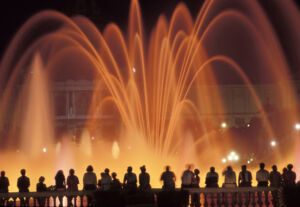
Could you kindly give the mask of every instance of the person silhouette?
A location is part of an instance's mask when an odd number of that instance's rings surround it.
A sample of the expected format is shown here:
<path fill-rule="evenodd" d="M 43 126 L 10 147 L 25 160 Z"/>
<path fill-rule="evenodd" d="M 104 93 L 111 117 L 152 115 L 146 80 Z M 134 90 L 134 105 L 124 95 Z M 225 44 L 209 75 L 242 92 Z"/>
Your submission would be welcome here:
<path fill-rule="evenodd" d="M 272 166 L 273 171 L 271 171 L 270 176 L 270 187 L 272 187 L 276 189 L 271 191 L 272 197 L 272 201 L 274 207 L 275 205 L 275 207 L 279 205 L 278 198 L 279 200 L 278 193 L 278 189 L 281 185 L 281 175 L 277 170 L 277 166 L 275 165 Z"/>
<path fill-rule="evenodd" d="M 182 182 L 181 186 L 182 190 L 184 188 L 191 188 L 193 184 L 194 173 L 191 171 L 192 165 L 187 165 L 187 168 L 183 173 L 181 178 Z"/>
<path fill-rule="evenodd" d="M 10 184 L 9 185 L 9 181 L 8 179 L 5 175 L 5 171 L 1 171 L 0 182 L 0 193 L 7 193 L 9 192 L 8 188 Z M 7 199 L 0 198 L 0 206 L 5 206 L 7 203 Z"/>
<path fill-rule="evenodd" d="M 65 181 L 65 177 L 63 171 L 61 170 L 59 170 L 56 175 L 55 178 L 55 191 L 65 191 L 66 189 Z M 63 196 L 59 196 L 58 199 L 59 197 L 59 202 L 60 202 L 59 206 L 63 206 Z"/>
<path fill-rule="evenodd" d="M 268 182 L 270 178 L 269 173 L 266 169 L 265 171 L 265 165 L 264 163 L 260 163 L 259 166 L 260 166 L 260 170 L 258 170 L 256 174 L 256 178 L 258 185 L 257 183 L 257 187 L 268 187 Z M 261 204 L 262 204 L 262 193 L 260 192 L 257 193 L 258 197 L 258 203 Z M 268 192 L 264 191 L 265 197 L 266 202 L 268 199 Z"/>
<path fill-rule="evenodd" d="M 75 171 L 74 169 L 70 169 L 69 172 L 69 176 L 67 178 L 67 191 L 72 191 L 70 192 L 78 191 L 78 187 L 79 181 L 78 177 L 75 175 Z M 72 202 L 73 198 L 76 198 L 72 196 L 68 196 L 68 206 L 72 206 Z"/>
<path fill-rule="evenodd" d="M 273 171 L 270 172 L 269 181 L 270 179 L 270 187 L 279 188 L 281 185 L 281 175 L 277 170 L 277 166 L 275 165 L 273 165 L 272 168 Z"/>
<path fill-rule="evenodd" d="M 268 183 L 270 176 L 269 178 L 269 173 L 268 171 L 263 168 L 265 168 L 265 164 L 264 163 L 260 163 L 260 170 L 257 171 L 256 175 L 256 179 L 258 183 L 258 185 L 256 186 L 261 187 L 268 187 Z"/>
<path fill-rule="evenodd" d="M 118 178 L 117 180 L 117 175 L 114 171 L 112 174 L 112 178 L 111 189 L 115 191 L 121 190 L 122 188 L 121 182 L 120 182 Z"/>
<path fill-rule="evenodd" d="M 19 190 L 19 192 L 24 193 L 29 192 L 30 180 L 26 175 L 26 171 L 25 169 L 21 169 L 20 174 L 21 172 L 21 177 L 19 177 L 17 182 L 17 186 Z M 23 197 L 19 200 L 21 201 L 21 206 L 29 206 L 29 198 L 25 197 L 25 200 Z"/>
<path fill-rule="evenodd" d="M 295 186 L 296 184 L 296 173 L 292 171 L 293 167 L 293 165 L 292 164 L 288 164 L 287 166 L 287 170 L 284 175 L 283 178 L 283 182 L 284 186 Z"/>
<path fill-rule="evenodd" d="M 194 172 L 194 176 L 192 184 L 193 189 L 194 188 L 200 188 L 200 179 L 199 175 L 200 173 L 199 169 L 195 169 Z M 192 196 L 191 201 L 192 199 L 191 206 L 192 207 L 200 207 L 200 194 L 198 193 L 193 193 Z"/>
<path fill-rule="evenodd" d="M 44 183 L 45 179 L 42 175 L 39 179 L 39 181 L 36 186 L 36 191 L 39 192 L 43 192 L 48 191 L 48 189 L 46 185 Z M 45 205 L 46 198 L 44 197 L 40 197 L 37 199 L 38 201 L 39 206 L 44 207 Z"/>
<path fill-rule="evenodd" d="M 139 175 L 139 181 L 140 187 L 139 185 L 139 190 L 145 192 L 143 191 L 147 191 L 151 190 L 150 179 L 150 175 L 146 172 L 146 168 L 144 164 L 141 168 L 140 166 L 141 173 Z"/>
<path fill-rule="evenodd" d="M 125 189 L 129 191 L 136 191 L 137 189 L 137 179 L 136 174 L 132 172 L 132 168 L 130 165 L 127 169 L 127 173 L 125 175 L 123 180 L 124 188 Z"/>
<path fill-rule="evenodd" d="M 215 172 L 215 168 L 213 167 L 210 168 L 210 172 L 208 172 L 206 176 L 206 180 L 205 183 L 207 188 L 216 188 L 220 187 L 218 185 L 218 180 L 219 178 L 218 173 Z"/>
<path fill-rule="evenodd" d="M 175 184 L 176 178 L 174 172 L 170 171 L 170 166 L 166 166 L 166 170 L 162 173 L 160 180 L 163 181 L 163 185 L 162 189 L 166 191 L 171 191 L 175 190 Z"/>
<path fill-rule="evenodd" d="M 93 171 L 93 167 L 90 165 L 89 165 L 86 170 L 86 172 L 83 177 L 83 190 L 88 191 L 96 190 L 97 188 L 97 177 L 95 173 Z M 91 206 L 92 204 L 92 198 L 91 196 L 87 196 L 88 200 L 88 206 Z"/>
<path fill-rule="evenodd" d="M 110 175 L 109 174 L 109 170 L 107 167 L 104 172 L 104 173 L 99 174 L 101 175 L 101 179 L 99 180 L 98 184 L 101 190 L 105 191 L 110 190 L 111 186 L 111 184 L 112 180 Z"/>
<path fill-rule="evenodd" d="M 241 168 L 241 172 L 239 174 L 238 181 L 239 187 L 251 187 L 252 183 L 252 176 L 251 172 L 247 170 L 247 166 L 246 165 L 242 165 Z"/>
<path fill-rule="evenodd" d="M 0 193 L 6 193 L 10 192 L 8 190 L 9 184 L 10 186 L 8 178 L 5 176 L 5 171 L 1 171 L 0 182 Z"/>
<path fill-rule="evenodd" d="M 236 174 L 233 170 L 231 166 L 228 166 L 227 169 L 228 170 L 226 170 L 222 173 L 225 178 L 223 185 L 223 187 L 234 187 L 238 186 L 236 184 Z"/>

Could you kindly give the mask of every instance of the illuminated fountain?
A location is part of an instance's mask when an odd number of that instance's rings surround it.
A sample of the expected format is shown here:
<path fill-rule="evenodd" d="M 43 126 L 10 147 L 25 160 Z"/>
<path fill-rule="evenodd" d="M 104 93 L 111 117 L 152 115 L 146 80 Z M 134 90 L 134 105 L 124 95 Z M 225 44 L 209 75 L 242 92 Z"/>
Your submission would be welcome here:
<path fill-rule="evenodd" d="M 11 188 L 15 190 L 14 186 L 20 169 L 25 167 L 35 183 L 40 175 L 45 175 L 47 184 L 53 184 L 56 170 L 63 169 L 66 174 L 72 166 L 81 178 L 88 164 L 93 164 L 98 176 L 107 166 L 118 173 L 121 180 L 127 166 L 132 165 L 135 172 L 139 173 L 139 167 L 145 164 L 152 177 L 152 186 L 159 186 L 159 176 L 166 164 L 170 164 L 179 176 L 186 163 L 193 163 L 203 172 L 208 170 L 211 165 L 216 165 L 218 172 L 225 167 L 221 160 L 234 145 L 241 154 L 248 146 L 236 146 L 235 142 L 240 136 L 226 129 L 227 125 L 219 116 L 206 116 L 218 112 L 226 121 L 227 107 L 223 100 L 218 73 L 237 76 L 247 86 L 251 99 L 261 118 L 265 132 L 265 142 L 270 143 L 277 135 L 259 94 L 254 88 L 246 72 L 254 67 L 265 77 L 277 83 L 277 92 L 271 100 L 281 101 L 283 106 L 289 109 L 282 117 L 284 121 L 294 122 L 298 120 L 297 103 L 294 88 L 290 81 L 290 70 L 275 34 L 263 11 L 256 1 L 235 1 L 229 9 L 223 1 L 206 1 L 194 21 L 185 5 L 179 3 L 169 21 L 162 15 L 149 36 L 144 34 L 140 10 L 137 0 L 132 0 L 129 16 L 129 25 L 127 35 L 123 34 L 116 24 L 108 24 L 102 33 L 86 18 L 82 16 L 71 18 L 54 11 L 45 11 L 37 14 L 28 20 L 16 35 L 4 56 L 1 66 L 1 85 L 3 89 L 0 110 L 2 129 L 6 134 L 0 159 L 9 177 L 13 178 Z M 116 109 L 115 118 L 116 122 L 108 129 L 104 129 L 106 136 L 100 133 L 93 136 L 97 119 L 91 117 L 87 122 L 79 144 L 68 134 L 55 138 L 50 96 L 51 81 L 63 75 L 66 79 L 86 73 L 93 74 L 95 91 L 91 100 L 88 115 L 92 117 L 100 112 L 109 114 Z M 268 164 L 278 163 L 280 168 L 289 161 L 297 164 L 299 174 L 299 160 L 295 161 L 296 148 L 291 150 L 289 146 L 296 146 L 298 133 L 291 133 L 287 142 L 264 157 Z M 298 15 L 297 11 L 289 0 L 284 8 L 285 15 Z M 264 142 L 254 138 L 251 142 L 254 146 Z M 300 33 L 297 20 L 294 31 L 287 31 Z M 104 89 L 106 93 L 99 93 L 98 89 Z M 227 72 L 216 70 L 223 67 Z M 15 89 L 22 85 L 22 90 Z"/>

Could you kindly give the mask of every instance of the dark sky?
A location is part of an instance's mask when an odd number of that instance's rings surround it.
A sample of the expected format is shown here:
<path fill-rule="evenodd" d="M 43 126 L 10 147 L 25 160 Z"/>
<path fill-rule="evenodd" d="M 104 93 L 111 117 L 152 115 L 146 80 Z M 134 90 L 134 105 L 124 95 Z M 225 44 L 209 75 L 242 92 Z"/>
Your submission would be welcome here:
<path fill-rule="evenodd" d="M 10 0 L 6 1 L 3 1 L 0 10 L 0 22 L 1 28 L 0 37 L 0 58 L 1 58 L 11 39 L 25 21 L 33 15 L 41 10 L 50 9 L 57 10 L 69 16 L 71 16 L 79 13 L 87 16 L 95 22 L 99 29 L 103 29 L 105 25 L 111 22 L 117 23 L 121 29 L 126 30 L 127 26 L 130 0 Z M 164 13 L 169 18 L 179 2 L 184 2 L 188 7 L 194 19 L 200 9 L 204 1 L 205 0 L 140 0 L 141 9 L 146 32 L 150 30 L 156 22 L 159 14 Z M 288 54 L 289 46 L 285 44 L 285 39 L 284 29 L 277 24 L 280 20 L 274 11 L 275 9 L 272 3 L 278 0 L 259 0 L 259 2 L 265 10 L 279 37 L 283 48 L 287 54 L 289 63 L 295 69 L 295 63 L 299 62 L 297 57 L 292 54 Z M 79 5 L 78 2 L 85 2 L 85 5 Z M 299 3 L 297 2 L 299 8 Z"/>
<path fill-rule="evenodd" d="M 122 29 L 126 29 L 127 26 L 130 0 L 48 0 L 9 0 L 0 6 L 0 23 L 1 27 L 0 52 L 1 55 L 11 39 L 25 21 L 33 15 L 41 10 L 50 9 L 57 10 L 69 16 L 80 13 L 91 17 L 92 13 L 91 9 L 85 9 L 82 5 L 78 6 L 78 1 L 82 1 L 87 2 L 85 6 L 88 8 L 95 8 L 97 15 L 93 21 L 96 21 L 97 26 L 101 29 L 109 22 L 116 22 Z M 144 29 L 150 29 L 157 19 L 159 14 L 163 13 L 170 17 L 175 7 L 181 1 L 177 0 L 140 0 L 141 9 L 143 14 L 144 25 L 149 27 Z M 187 5 L 194 16 L 199 10 L 204 0 L 190 1 L 192 0 L 182 0 Z M 93 2 L 95 2 L 96 6 L 93 6 Z"/>

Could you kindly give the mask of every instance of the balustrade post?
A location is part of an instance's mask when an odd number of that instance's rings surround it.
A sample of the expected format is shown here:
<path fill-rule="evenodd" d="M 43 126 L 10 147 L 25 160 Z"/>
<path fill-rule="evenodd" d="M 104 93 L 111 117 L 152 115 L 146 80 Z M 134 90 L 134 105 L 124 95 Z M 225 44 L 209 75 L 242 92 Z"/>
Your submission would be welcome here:
<path fill-rule="evenodd" d="M 217 206 L 220 207 L 221 207 L 222 203 L 222 193 L 217 192 Z"/>
<path fill-rule="evenodd" d="M 36 200 L 39 198 L 33 197 L 32 196 L 33 202 L 34 207 L 38 206 L 36 204 Z"/>
<path fill-rule="evenodd" d="M 82 194 L 80 197 L 80 207 L 83 207 L 83 200 L 84 196 Z"/>
<path fill-rule="evenodd" d="M 53 203 L 54 207 L 56 207 L 56 202 L 57 196 L 53 196 Z"/>
<path fill-rule="evenodd" d="M 77 196 L 74 196 L 74 207 L 77 207 Z"/>
<path fill-rule="evenodd" d="M 17 197 L 13 197 L 13 206 L 16 207 L 16 201 Z"/>
<path fill-rule="evenodd" d="M 48 207 L 50 207 L 50 197 L 48 197 L 46 198 L 47 206 Z"/>
<path fill-rule="evenodd" d="M 207 194 L 208 193 L 204 193 L 204 207 L 208 207 Z"/>

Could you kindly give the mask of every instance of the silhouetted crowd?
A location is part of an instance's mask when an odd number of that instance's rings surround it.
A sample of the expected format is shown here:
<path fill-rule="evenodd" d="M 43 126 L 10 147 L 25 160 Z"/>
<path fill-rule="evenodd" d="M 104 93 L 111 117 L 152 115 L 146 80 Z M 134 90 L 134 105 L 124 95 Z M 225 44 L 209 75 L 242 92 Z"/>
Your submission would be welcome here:
<path fill-rule="evenodd" d="M 146 167 L 144 166 L 140 167 L 139 182 L 139 187 L 137 184 L 138 180 L 136 175 L 133 171 L 132 167 L 127 167 L 127 172 L 124 176 L 123 183 L 117 178 L 117 174 L 114 172 L 110 174 L 110 170 L 106 168 L 100 175 L 101 177 L 97 182 L 97 176 L 93 171 L 93 167 L 89 164 L 83 177 L 83 190 L 88 191 L 93 191 L 97 190 L 102 191 L 119 191 L 123 190 L 129 192 L 149 192 L 151 189 L 150 180 L 150 176 L 146 171 Z M 282 186 L 291 186 L 296 185 L 296 173 L 292 170 L 294 165 L 290 164 L 287 167 L 283 169 L 282 173 L 278 172 L 276 164 L 272 166 L 272 171 L 268 172 L 265 168 L 265 164 L 260 162 L 260 168 L 256 173 L 257 187 L 271 187 L 278 188 Z M 36 186 L 36 192 L 55 191 L 78 191 L 79 180 L 75 173 L 74 169 L 70 169 L 66 180 L 62 170 L 58 171 L 55 177 L 55 186 L 48 187 L 44 184 L 45 178 L 41 176 Z M 252 176 L 251 172 L 247 170 L 247 166 L 243 165 L 236 180 L 236 175 L 231 166 L 228 166 L 222 174 L 225 178 L 222 187 L 226 188 L 241 187 L 252 187 Z M 192 171 L 192 166 L 188 165 L 187 169 L 183 173 L 181 177 L 181 189 L 196 188 L 200 188 L 199 168 Z M 162 189 L 165 191 L 171 191 L 175 190 L 176 175 L 170 170 L 170 166 L 166 166 L 165 170 L 161 175 L 160 179 L 163 183 Z M 214 167 L 211 167 L 209 172 L 206 175 L 205 184 L 207 188 L 218 188 L 219 176 Z M 21 175 L 17 181 L 17 186 L 20 192 L 29 192 L 30 180 L 26 175 L 25 169 L 21 169 Z M 0 185 L 0 193 L 8 193 L 9 179 L 5 176 L 5 172 L 1 170 Z M 199 195 L 195 194 L 192 197 L 192 202 L 195 207 L 200 206 L 199 199 Z M 25 198 L 21 198 L 21 206 L 29 206 L 29 200 Z M 38 200 L 39 206 L 45 206 L 45 198 L 39 198 Z M 72 206 L 72 201 L 73 197 L 68 197 L 68 206 Z M 276 198 L 278 192 L 274 190 L 272 193 L 273 198 Z M 1 207 L 6 202 L 3 198 L 0 202 Z M 62 205 L 62 197 L 59 196 L 60 206 Z M 91 204 L 91 197 L 88 197 L 88 204 Z"/>

